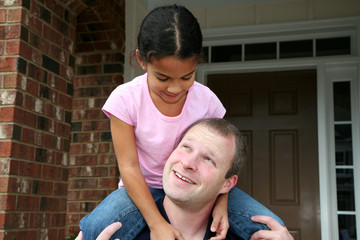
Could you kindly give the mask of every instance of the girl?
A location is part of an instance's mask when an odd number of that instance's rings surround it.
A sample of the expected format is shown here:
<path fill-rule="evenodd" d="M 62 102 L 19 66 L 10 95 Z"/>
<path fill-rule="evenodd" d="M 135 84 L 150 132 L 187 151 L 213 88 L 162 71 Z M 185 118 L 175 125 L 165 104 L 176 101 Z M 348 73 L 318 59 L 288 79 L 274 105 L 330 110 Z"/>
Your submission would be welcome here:
<path fill-rule="evenodd" d="M 183 131 L 191 124 L 200 118 L 222 118 L 225 113 L 225 109 L 219 100 L 211 90 L 195 81 L 195 74 L 197 65 L 202 59 L 202 34 L 196 18 L 184 7 L 174 5 L 154 9 L 144 19 L 138 35 L 138 48 L 135 52 L 137 60 L 146 73 L 125 84 L 118 86 L 110 95 L 103 108 L 104 113 L 110 118 L 112 137 L 121 177 L 118 190 L 114 191 L 92 212 L 81 220 L 80 225 L 85 240 L 94 240 L 104 228 L 114 222 L 122 222 L 122 228 L 114 234 L 111 239 L 118 238 L 122 240 L 134 239 L 147 223 L 151 233 L 151 239 L 174 239 L 183 240 L 181 234 L 162 217 L 154 202 L 163 197 L 164 193 L 162 189 L 162 173 L 166 160 L 176 146 Z M 217 232 L 217 236 L 210 239 L 224 239 L 230 224 L 234 233 L 247 239 L 258 230 L 267 228 L 263 225 L 251 222 L 251 216 L 258 215 L 270 215 L 282 224 L 281 220 L 260 204 L 238 189 L 234 188 L 230 191 L 229 206 L 227 210 L 228 194 L 219 197 L 213 211 L 213 221 L 211 225 L 211 231 Z"/>
<path fill-rule="evenodd" d="M 138 48 L 135 53 L 139 64 L 147 73 L 125 84 L 118 86 L 112 93 L 103 107 L 104 113 L 110 118 L 112 137 L 121 177 L 118 190 L 109 195 L 94 211 L 81 220 L 80 227 L 83 232 L 84 239 L 95 239 L 104 227 L 115 221 L 121 221 L 123 226 L 114 236 L 122 240 L 133 239 L 145 225 L 144 218 L 151 231 L 151 239 L 183 239 L 178 231 L 164 220 L 156 206 L 155 201 L 163 196 L 162 185 L 162 175 L 163 167 L 168 157 L 176 146 L 182 131 L 199 118 L 224 117 L 225 110 L 220 101 L 210 89 L 194 81 L 197 64 L 202 60 L 202 35 L 199 24 L 190 11 L 183 7 L 174 5 L 167 7 L 160 7 L 149 13 L 143 21 L 138 36 Z M 226 215 L 227 200 L 225 200 L 221 211 Z"/>

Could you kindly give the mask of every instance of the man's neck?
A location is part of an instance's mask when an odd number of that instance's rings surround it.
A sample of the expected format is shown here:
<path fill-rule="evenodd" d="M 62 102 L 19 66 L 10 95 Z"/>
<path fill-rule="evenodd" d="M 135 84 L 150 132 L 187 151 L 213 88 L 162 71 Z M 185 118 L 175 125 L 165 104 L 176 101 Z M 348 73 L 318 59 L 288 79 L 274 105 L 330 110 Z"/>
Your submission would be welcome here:
<path fill-rule="evenodd" d="M 207 229 L 209 219 L 214 203 L 209 203 L 204 206 L 204 205 L 198 207 L 193 205 L 188 207 L 186 204 L 181 204 L 175 203 L 165 196 L 164 201 L 164 208 L 169 219 L 171 223 L 174 227 L 180 231 L 185 240 L 196 240 L 198 239 L 203 240 L 205 234 Z"/>

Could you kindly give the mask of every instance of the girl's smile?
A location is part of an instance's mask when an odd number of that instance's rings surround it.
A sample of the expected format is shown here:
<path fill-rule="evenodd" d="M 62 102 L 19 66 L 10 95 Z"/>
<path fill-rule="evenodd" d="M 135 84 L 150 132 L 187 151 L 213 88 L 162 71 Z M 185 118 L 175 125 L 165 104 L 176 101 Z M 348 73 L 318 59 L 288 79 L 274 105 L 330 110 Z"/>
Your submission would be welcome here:
<path fill-rule="evenodd" d="M 197 63 L 197 59 L 193 58 L 183 60 L 173 56 L 169 56 L 158 59 L 153 59 L 150 63 L 146 63 L 139 61 L 141 65 L 148 73 L 148 81 L 149 91 L 152 99 L 156 105 L 160 104 L 175 104 L 182 107 L 186 99 L 187 92 L 193 84 L 195 80 L 195 75 Z"/>

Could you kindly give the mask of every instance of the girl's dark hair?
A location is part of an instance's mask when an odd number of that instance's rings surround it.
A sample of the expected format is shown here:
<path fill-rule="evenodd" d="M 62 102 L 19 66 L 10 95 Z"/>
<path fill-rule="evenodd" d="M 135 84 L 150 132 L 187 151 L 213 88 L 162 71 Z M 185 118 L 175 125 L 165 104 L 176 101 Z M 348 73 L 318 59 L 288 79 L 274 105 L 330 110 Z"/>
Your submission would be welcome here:
<path fill-rule="evenodd" d="M 151 62 L 152 58 L 160 58 L 170 56 L 175 56 L 181 59 L 185 59 L 195 57 L 198 61 L 202 60 L 202 33 L 198 21 L 189 10 L 182 6 L 174 5 L 169 6 L 159 7 L 151 11 L 142 22 L 138 36 L 138 42 L 139 58 L 145 62 Z"/>

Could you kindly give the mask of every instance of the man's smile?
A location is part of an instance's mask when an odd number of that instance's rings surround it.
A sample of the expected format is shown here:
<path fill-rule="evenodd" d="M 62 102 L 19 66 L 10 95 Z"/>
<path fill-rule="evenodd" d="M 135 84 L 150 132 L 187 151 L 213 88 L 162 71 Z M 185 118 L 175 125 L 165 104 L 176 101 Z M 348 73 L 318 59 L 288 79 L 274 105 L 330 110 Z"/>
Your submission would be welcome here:
<path fill-rule="evenodd" d="M 186 178 L 180 174 L 178 172 L 174 171 L 175 175 L 180 179 L 190 184 L 194 184 L 196 183 L 190 180 L 191 179 Z"/>

